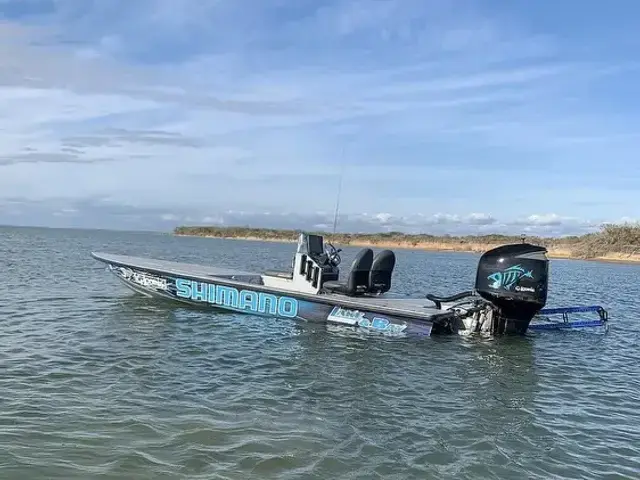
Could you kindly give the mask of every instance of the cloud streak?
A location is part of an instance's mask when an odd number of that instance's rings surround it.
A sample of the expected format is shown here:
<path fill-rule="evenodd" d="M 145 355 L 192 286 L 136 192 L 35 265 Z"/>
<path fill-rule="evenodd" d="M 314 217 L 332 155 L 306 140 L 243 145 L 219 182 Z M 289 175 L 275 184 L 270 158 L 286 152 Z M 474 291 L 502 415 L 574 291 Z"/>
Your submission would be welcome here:
<path fill-rule="evenodd" d="M 106 228 L 137 230 L 169 231 L 178 226 L 187 225 L 222 226 L 295 229 L 333 231 L 334 214 L 330 212 L 301 213 L 294 211 L 252 211 L 232 210 L 220 211 L 210 208 L 194 208 L 189 206 L 171 211 L 161 207 L 140 207 L 135 205 L 119 203 L 108 197 L 97 197 L 74 200 L 67 198 L 51 198 L 44 201 L 34 201 L 26 198 L 14 197 L 0 201 L 0 224 L 34 225 L 33 219 L 51 218 L 51 226 L 67 227 Z M 514 235 L 520 234 L 550 236 L 560 236 L 582 234 L 597 231 L 603 222 L 563 217 L 556 214 L 537 214 L 520 218 L 497 218 L 486 213 L 454 214 L 438 213 L 431 215 L 416 214 L 404 216 L 380 213 L 338 214 L 336 231 L 346 233 L 400 232 L 418 234 L 423 233 L 437 235 L 471 235 L 500 233 Z M 619 222 L 634 222 L 632 218 L 620 218 Z"/>
<path fill-rule="evenodd" d="M 475 1 L 333 0 L 324 3 L 238 0 L 141 0 L 137 2 L 94 0 L 23 1 L 0 2 L 0 101 L 4 104 L 0 118 L 0 200 L 23 196 L 36 203 L 64 197 L 72 204 L 103 196 L 157 218 L 167 214 L 183 218 L 218 218 L 228 211 L 285 212 L 302 222 L 316 211 L 332 211 L 340 172 L 344 170 L 341 210 L 366 228 L 456 228 L 494 229 L 523 227 L 582 231 L 592 218 L 603 220 L 634 216 L 640 167 L 635 160 L 640 140 L 633 127 L 640 119 L 632 99 L 637 97 L 640 79 L 631 26 L 626 32 L 615 26 L 629 24 L 602 5 L 545 7 L 492 6 Z M 574 28 L 572 8 L 579 8 L 592 34 Z M 364 210 L 372 213 L 385 221 L 365 222 Z M 98 209 L 106 224 L 119 217 Z M 256 215 L 255 222 L 276 218 Z M 629 15 L 640 8 L 629 3 Z M 49 217 L 34 213 L 45 224 Z"/>

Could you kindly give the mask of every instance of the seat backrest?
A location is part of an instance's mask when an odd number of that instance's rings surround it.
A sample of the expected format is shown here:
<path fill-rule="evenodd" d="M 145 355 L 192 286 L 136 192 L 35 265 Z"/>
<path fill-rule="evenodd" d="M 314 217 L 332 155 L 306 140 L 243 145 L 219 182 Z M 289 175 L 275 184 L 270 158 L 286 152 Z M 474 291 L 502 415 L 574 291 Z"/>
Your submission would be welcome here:
<path fill-rule="evenodd" d="M 394 267 L 395 267 L 396 259 L 394 252 L 390 250 L 383 250 L 375 256 L 372 262 L 371 268 L 368 280 L 368 290 L 372 293 L 384 293 L 390 290 L 391 286 L 391 280 Z"/>
<path fill-rule="evenodd" d="M 347 289 L 351 292 L 355 292 L 358 290 L 366 290 L 369 282 L 369 276 L 373 260 L 373 250 L 370 248 L 363 248 L 355 257 L 352 263 L 347 282 Z"/>

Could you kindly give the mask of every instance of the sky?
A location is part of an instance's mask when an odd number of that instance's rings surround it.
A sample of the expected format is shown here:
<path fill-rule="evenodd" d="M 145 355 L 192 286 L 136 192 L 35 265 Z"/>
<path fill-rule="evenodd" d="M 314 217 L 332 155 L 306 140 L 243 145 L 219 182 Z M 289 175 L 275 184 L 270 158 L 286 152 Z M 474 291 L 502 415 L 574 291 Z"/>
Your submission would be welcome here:
<path fill-rule="evenodd" d="M 153 230 L 169 230 L 183 223 L 332 230 L 335 207 L 339 198 L 338 231 L 397 231 L 436 233 L 503 233 L 553 235 L 579 234 L 598 229 L 603 222 L 636 221 L 640 216 L 640 35 L 640 2 L 629 0 L 610 2 L 551 2 L 476 0 L 0 0 L 0 224 Z"/>

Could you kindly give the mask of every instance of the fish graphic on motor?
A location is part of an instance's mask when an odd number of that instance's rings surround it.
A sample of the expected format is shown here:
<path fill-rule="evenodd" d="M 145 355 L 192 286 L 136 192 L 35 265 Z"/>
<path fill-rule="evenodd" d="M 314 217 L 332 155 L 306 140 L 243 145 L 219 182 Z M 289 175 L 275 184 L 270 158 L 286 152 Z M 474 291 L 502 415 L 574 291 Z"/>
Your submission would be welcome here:
<path fill-rule="evenodd" d="M 528 278 L 533 279 L 533 271 L 531 270 L 527 271 L 519 265 L 514 265 L 502 271 L 493 273 L 486 278 L 494 282 L 489 287 L 497 289 L 502 288 L 506 290 L 511 290 L 513 286 L 522 278 Z"/>

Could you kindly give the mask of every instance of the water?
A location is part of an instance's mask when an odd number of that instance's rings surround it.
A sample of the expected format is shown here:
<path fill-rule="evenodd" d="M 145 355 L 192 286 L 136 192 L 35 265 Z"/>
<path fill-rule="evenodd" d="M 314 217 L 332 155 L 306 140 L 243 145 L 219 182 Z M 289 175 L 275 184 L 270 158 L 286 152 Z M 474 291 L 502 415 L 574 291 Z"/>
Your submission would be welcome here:
<path fill-rule="evenodd" d="M 580 332 L 548 333 L 486 341 L 450 337 L 415 340 L 388 339 L 327 331 L 325 327 L 247 316 L 220 314 L 149 300 L 129 292 L 88 255 L 91 249 L 256 269 L 289 266 L 294 245 L 175 237 L 159 234 L 0 228 L 0 323 L 0 477 L 4 479 L 260 479 L 409 478 L 465 479 L 506 478 L 636 479 L 640 477 L 640 356 L 638 352 L 639 266 L 553 260 L 550 305 L 602 303 L 610 310 L 612 328 L 606 336 Z M 447 293 L 470 287 L 478 255 L 399 251 L 394 291 Z M 346 269 L 356 249 L 348 248 L 342 260 Z"/>

